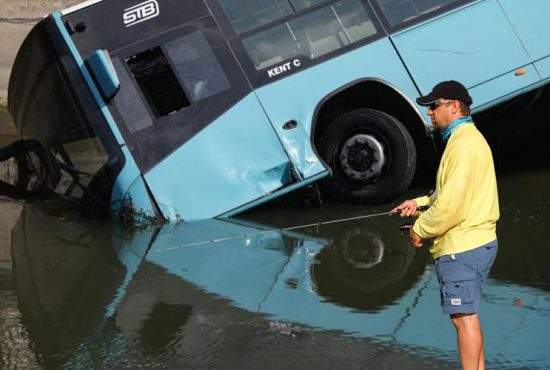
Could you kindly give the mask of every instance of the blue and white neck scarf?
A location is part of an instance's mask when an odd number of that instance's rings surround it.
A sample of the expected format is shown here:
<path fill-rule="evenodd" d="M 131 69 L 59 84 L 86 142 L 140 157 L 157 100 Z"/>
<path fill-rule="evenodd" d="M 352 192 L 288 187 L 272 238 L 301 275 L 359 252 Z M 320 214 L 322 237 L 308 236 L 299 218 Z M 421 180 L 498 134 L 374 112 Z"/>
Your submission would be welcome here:
<path fill-rule="evenodd" d="M 463 116 L 451 122 L 447 127 L 442 130 L 441 131 L 442 138 L 444 142 L 448 141 L 452 133 L 459 127 L 465 124 L 469 123 L 473 123 L 473 120 L 471 116 Z"/>

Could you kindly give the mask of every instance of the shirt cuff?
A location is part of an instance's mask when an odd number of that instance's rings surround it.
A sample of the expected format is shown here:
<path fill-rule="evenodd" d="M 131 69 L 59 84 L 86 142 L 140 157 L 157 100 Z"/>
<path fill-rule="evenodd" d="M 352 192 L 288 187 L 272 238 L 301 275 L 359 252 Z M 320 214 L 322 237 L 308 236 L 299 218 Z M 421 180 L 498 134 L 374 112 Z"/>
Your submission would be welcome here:
<path fill-rule="evenodd" d="M 425 234 L 420 226 L 420 222 L 417 220 L 413 226 L 412 229 L 416 235 L 417 234 L 420 238 L 424 239 L 428 239 L 427 235 Z"/>
<path fill-rule="evenodd" d="M 414 200 L 417 204 L 418 207 L 425 207 L 430 205 L 431 204 L 431 200 L 429 196 L 424 196 L 416 198 Z"/>

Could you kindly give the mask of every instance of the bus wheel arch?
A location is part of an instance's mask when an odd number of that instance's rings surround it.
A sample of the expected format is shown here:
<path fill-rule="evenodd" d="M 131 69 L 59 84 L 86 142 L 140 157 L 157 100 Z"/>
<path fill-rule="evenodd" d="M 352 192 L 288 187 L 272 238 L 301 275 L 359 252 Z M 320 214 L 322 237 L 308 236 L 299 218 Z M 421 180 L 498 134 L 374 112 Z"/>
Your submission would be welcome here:
<path fill-rule="evenodd" d="M 331 93 L 320 102 L 315 112 L 312 130 L 312 141 L 319 155 L 332 170 L 332 177 L 324 182 L 325 191 L 343 200 L 362 201 L 366 203 L 377 203 L 389 201 L 403 192 L 409 185 L 415 172 L 417 153 L 420 172 L 432 171 L 435 165 L 434 146 L 419 111 L 409 99 L 395 87 L 381 80 L 368 78 L 355 81 Z M 395 162 L 397 157 L 403 163 L 393 165 L 385 176 L 392 176 L 392 179 L 384 178 L 373 180 L 382 184 L 371 184 L 363 189 L 354 181 L 359 177 L 368 178 L 368 171 L 358 174 L 346 169 L 344 144 L 348 147 L 359 148 L 358 139 L 371 147 L 365 149 L 376 158 L 377 146 L 376 141 L 382 143 L 386 156 L 386 162 L 393 154 Z M 353 133 L 354 124 L 363 128 Z M 374 143 L 367 143 L 371 138 L 375 138 Z M 334 138 L 335 135 L 344 135 L 339 138 Z M 361 118 L 370 122 L 362 123 Z M 333 127 L 344 124 L 343 128 Z M 352 182 L 347 187 L 345 182 Z M 374 171 L 378 169 L 375 162 Z M 408 147 L 401 148 L 402 144 Z M 341 142 L 336 143 L 340 138 Z"/>

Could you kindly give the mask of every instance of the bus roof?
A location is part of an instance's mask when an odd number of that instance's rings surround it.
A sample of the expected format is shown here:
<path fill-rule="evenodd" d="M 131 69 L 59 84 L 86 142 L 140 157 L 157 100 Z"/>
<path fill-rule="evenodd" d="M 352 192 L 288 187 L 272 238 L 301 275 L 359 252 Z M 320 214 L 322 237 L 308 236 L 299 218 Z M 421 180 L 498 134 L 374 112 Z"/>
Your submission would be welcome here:
<path fill-rule="evenodd" d="M 103 1 L 105 0 L 87 0 L 75 5 L 65 9 L 61 10 L 61 15 L 66 15 L 74 12 L 84 8 Z"/>

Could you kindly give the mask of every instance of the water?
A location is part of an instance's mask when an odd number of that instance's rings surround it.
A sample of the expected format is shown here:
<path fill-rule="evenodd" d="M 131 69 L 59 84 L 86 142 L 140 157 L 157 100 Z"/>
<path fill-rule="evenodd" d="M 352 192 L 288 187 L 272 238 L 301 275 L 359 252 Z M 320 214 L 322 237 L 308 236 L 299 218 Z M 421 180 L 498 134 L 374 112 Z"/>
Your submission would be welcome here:
<path fill-rule="evenodd" d="M 440 310 L 438 285 L 427 248 L 414 249 L 397 229 L 403 220 L 398 217 L 382 216 L 284 231 L 280 228 L 387 211 L 391 205 L 367 206 L 325 203 L 321 209 L 305 207 L 298 198 L 271 204 L 228 221 L 217 220 L 128 230 L 105 220 L 90 219 L 54 202 L 25 206 L 15 225 L 10 250 L 12 264 L 0 264 L 0 368 L 79 368 L 302 369 L 419 369 L 458 368 L 454 329 Z M 478 116 L 478 124 L 491 142 L 499 170 L 499 189 L 502 215 L 499 224 L 499 253 L 485 289 L 480 311 L 485 337 L 487 362 L 491 368 L 550 368 L 550 280 L 548 234 L 550 218 L 550 160 L 544 142 L 550 131 L 540 110 L 515 115 L 515 104 Z M 427 192 L 434 174 L 419 178 L 406 197 Z"/>

